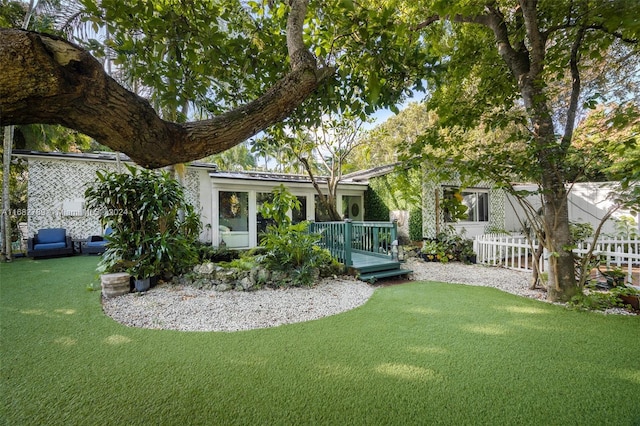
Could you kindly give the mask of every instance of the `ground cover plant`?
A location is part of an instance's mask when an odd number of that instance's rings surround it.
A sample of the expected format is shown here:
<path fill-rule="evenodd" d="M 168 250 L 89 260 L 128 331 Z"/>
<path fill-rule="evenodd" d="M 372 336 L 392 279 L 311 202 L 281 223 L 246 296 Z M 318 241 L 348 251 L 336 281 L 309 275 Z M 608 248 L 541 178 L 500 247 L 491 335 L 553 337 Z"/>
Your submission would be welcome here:
<path fill-rule="evenodd" d="M 35 261 L 23 258 L 0 266 L 0 423 L 13 425 L 54 424 L 536 424 L 639 424 L 640 387 L 640 318 L 568 310 L 563 307 L 522 298 L 489 288 L 422 282 L 379 288 L 364 306 L 339 315 L 305 323 L 235 333 L 189 332 L 138 329 L 122 326 L 101 313 L 99 291 L 87 291 L 88 283 L 95 283 L 96 258 L 87 256 Z"/>

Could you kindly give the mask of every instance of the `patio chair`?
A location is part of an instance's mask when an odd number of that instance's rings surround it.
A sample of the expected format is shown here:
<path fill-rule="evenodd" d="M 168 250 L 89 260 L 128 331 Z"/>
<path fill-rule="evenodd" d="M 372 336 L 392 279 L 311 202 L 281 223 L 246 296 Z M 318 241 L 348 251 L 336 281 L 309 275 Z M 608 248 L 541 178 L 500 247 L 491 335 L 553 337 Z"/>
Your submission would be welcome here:
<path fill-rule="evenodd" d="M 105 252 L 108 241 L 105 237 L 111 235 L 112 231 L 112 227 L 108 227 L 105 231 L 103 236 L 94 235 L 90 237 L 86 243 L 84 250 L 87 254 L 101 254 Z"/>
<path fill-rule="evenodd" d="M 71 236 L 66 235 L 66 229 L 62 228 L 48 228 L 44 229 L 40 229 L 34 237 L 28 239 L 27 244 L 27 256 L 34 258 L 41 258 L 63 256 L 70 256 L 74 254 L 73 246 Z"/>

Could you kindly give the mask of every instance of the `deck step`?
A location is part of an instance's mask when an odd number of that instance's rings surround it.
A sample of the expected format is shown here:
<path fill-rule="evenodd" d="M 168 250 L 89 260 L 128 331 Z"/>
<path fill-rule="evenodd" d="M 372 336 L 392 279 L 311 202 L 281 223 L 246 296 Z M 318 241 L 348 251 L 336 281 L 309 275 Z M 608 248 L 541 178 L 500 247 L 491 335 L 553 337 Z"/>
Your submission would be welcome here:
<path fill-rule="evenodd" d="M 395 270 L 400 268 L 400 262 L 396 261 L 384 261 L 380 262 L 377 262 L 369 264 L 362 264 L 354 265 L 354 269 L 356 269 L 361 274 L 377 272 L 378 271 Z"/>
<path fill-rule="evenodd" d="M 358 275 L 358 279 L 364 281 L 368 282 L 382 278 L 386 278 L 391 277 L 405 275 L 409 274 L 413 272 L 412 270 L 400 269 L 398 269 L 379 271 Z"/>

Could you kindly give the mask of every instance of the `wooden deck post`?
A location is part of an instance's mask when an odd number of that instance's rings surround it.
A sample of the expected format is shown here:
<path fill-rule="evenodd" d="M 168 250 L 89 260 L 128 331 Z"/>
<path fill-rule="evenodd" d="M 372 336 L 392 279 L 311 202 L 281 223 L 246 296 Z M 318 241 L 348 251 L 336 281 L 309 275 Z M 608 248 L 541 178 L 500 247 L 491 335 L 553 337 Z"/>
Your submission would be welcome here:
<path fill-rule="evenodd" d="M 392 223 L 393 223 L 393 225 L 391 229 L 391 242 L 392 242 L 398 239 L 397 232 L 397 228 L 398 220 L 396 219 L 394 219 Z"/>
<path fill-rule="evenodd" d="M 352 254 L 352 243 L 353 223 L 351 219 L 345 219 L 344 228 L 344 240 L 345 262 L 345 266 L 348 268 L 353 265 Z"/>

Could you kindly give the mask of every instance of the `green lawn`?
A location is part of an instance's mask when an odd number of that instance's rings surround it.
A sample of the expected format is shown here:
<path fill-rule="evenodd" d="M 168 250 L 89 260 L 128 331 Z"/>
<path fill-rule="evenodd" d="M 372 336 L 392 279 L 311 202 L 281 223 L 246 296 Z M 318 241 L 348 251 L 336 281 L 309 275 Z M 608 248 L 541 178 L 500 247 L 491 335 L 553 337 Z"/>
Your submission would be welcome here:
<path fill-rule="evenodd" d="M 229 333 L 160 331 L 126 328 L 102 314 L 98 292 L 87 291 L 86 286 L 97 279 L 94 270 L 98 259 L 87 256 L 35 261 L 24 259 L 0 265 L 0 320 L 1 404 L 0 425 L 74 425 L 311 424 L 345 425 L 350 424 L 423 424 L 640 425 L 640 316 L 612 316 L 574 311 L 485 288 L 424 282 L 380 288 L 364 306 L 349 312 L 315 321 L 268 329 Z"/>

